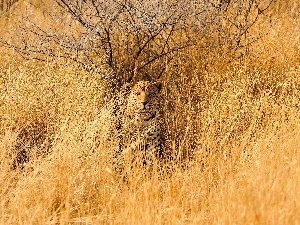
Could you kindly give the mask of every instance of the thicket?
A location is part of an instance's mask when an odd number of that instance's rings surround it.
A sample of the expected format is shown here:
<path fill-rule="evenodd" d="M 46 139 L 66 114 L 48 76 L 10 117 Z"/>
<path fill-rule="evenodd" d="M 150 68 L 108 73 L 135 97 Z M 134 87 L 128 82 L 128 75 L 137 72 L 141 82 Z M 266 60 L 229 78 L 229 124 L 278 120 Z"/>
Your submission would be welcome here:
<path fill-rule="evenodd" d="M 212 137 L 215 151 L 222 151 L 223 145 L 240 143 L 244 136 L 250 141 L 263 132 L 271 122 L 274 112 L 270 112 L 263 107 L 274 104 L 279 107 L 283 104 L 294 109 L 298 95 L 294 88 L 298 85 L 294 83 L 295 75 L 287 75 L 285 71 L 287 67 L 286 61 L 281 61 L 273 51 L 273 44 L 267 42 L 280 17 L 287 14 L 282 8 L 282 3 L 274 1 L 235 0 L 227 1 L 183 1 L 179 0 L 169 1 L 119 1 L 115 0 L 105 1 L 79 1 L 57 0 L 45 2 L 32 1 L 15 4 L 16 11 L 11 10 L 9 15 L 13 18 L 16 25 L 0 39 L 2 46 L 12 50 L 28 62 L 34 60 L 41 65 L 52 65 L 56 68 L 70 67 L 84 70 L 91 75 L 88 79 L 101 80 L 107 90 L 99 95 L 108 99 L 126 82 L 134 82 L 141 79 L 160 80 L 164 83 L 163 109 L 167 128 L 169 144 L 180 157 L 189 155 L 197 149 L 210 148 L 202 142 L 206 135 Z M 23 114 L 28 115 L 36 114 L 33 124 L 41 120 L 54 122 L 58 120 L 58 113 L 66 115 L 59 102 L 60 96 L 42 101 L 34 100 L 38 104 Z M 292 58 L 291 66 L 297 64 L 296 41 L 292 52 L 283 56 Z M 23 123 L 24 119 L 12 117 L 13 124 Z M 292 18 L 296 5 L 289 2 Z M 98 110 L 105 100 L 98 100 Z M 283 122 L 289 116 L 280 116 Z M 43 14 L 35 14 L 38 8 Z M 56 80 L 60 82 L 61 78 L 54 76 Z M 50 93 L 44 96 L 54 96 Z M 26 11 L 21 10 L 25 5 Z"/>
<path fill-rule="evenodd" d="M 238 59 L 243 59 L 245 55 L 249 53 L 251 46 L 267 34 L 268 30 L 258 30 L 259 24 L 268 27 L 266 18 L 275 1 L 234 0 L 228 1 L 204 1 L 200 0 L 188 1 L 177 0 L 167 1 L 158 0 L 154 1 L 136 1 L 122 0 L 98 1 L 94 0 L 86 1 L 79 1 L 57 0 L 48 5 L 52 10 L 44 10 L 44 17 L 48 20 L 46 25 L 35 19 L 33 14 L 22 15 L 18 31 L 19 37 L 17 41 L 12 43 L 2 39 L 2 44 L 15 50 L 25 58 L 32 58 L 45 61 L 54 58 L 74 61 L 80 66 L 89 71 L 99 72 L 114 88 L 118 88 L 126 82 L 130 82 L 133 78 L 144 77 L 157 80 L 169 66 L 173 68 L 181 52 L 188 52 L 190 48 L 196 50 L 201 57 L 203 69 L 209 64 L 214 66 L 216 61 L 221 61 L 225 65 Z M 101 69 L 105 65 L 112 70 L 108 77 L 104 76 Z M 185 61 L 190 60 L 186 54 Z"/>

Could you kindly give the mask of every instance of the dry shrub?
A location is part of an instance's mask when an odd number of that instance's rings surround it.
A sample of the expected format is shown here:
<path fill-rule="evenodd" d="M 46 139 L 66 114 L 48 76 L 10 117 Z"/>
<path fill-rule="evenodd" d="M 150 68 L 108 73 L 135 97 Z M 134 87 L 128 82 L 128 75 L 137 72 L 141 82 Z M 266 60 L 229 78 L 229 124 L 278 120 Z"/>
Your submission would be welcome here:
<path fill-rule="evenodd" d="M 52 129 L 48 125 L 43 122 L 33 121 L 35 122 L 31 122 L 21 129 L 18 134 L 16 138 L 16 142 L 13 146 L 12 155 L 10 156 L 13 160 L 12 168 L 17 170 L 17 167 L 24 168 L 29 161 L 39 158 L 51 153 L 50 149 L 53 141 L 53 137 L 54 133 Z"/>

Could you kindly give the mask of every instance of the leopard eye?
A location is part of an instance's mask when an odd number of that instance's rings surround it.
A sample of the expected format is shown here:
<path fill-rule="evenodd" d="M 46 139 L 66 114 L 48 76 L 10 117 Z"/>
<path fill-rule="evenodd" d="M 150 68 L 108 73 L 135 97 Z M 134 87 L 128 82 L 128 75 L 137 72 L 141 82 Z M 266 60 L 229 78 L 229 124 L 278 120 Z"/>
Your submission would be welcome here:
<path fill-rule="evenodd" d="M 156 91 L 152 88 L 148 90 L 149 95 L 150 94 L 154 94 L 155 92 Z"/>

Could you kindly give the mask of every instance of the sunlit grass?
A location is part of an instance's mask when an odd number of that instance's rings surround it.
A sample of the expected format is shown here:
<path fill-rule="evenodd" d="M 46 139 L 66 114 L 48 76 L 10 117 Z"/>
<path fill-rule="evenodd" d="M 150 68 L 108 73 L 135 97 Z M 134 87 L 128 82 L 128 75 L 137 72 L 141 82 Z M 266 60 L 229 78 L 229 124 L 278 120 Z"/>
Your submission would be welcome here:
<path fill-rule="evenodd" d="M 108 118 L 100 112 L 102 107 L 111 93 L 99 75 L 86 72 L 69 63 L 51 60 L 47 62 L 27 61 L 10 51 L 1 50 L 0 75 L 0 224 L 167 224 L 300 224 L 300 200 L 299 107 L 300 96 L 299 41 L 299 32 L 293 24 L 298 18 L 280 16 L 271 34 L 257 43 L 248 58 L 226 65 L 222 64 L 224 60 L 216 55 L 203 56 L 197 47 L 181 52 L 176 60 L 177 67 L 168 67 L 162 78 L 163 87 L 162 94 L 167 146 L 173 152 L 170 173 L 162 175 L 155 170 L 151 174 L 139 167 L 130 168 L 125 180 L 114 172 L 111 160 L 112 150 L 99 133 Z M 11 169 L 18 139 L 25 141 L 35 136 L 31 133 L 19 137 L 28 127 L 40 124 L 47 127 L 40 138 L 44 144 L 32 144 L 33 157 L 23 169 Z M 50 152 L 40 157 L 37 153 L 43 148 Z M 214 61 L 215 65 L 205 65 Z"/>

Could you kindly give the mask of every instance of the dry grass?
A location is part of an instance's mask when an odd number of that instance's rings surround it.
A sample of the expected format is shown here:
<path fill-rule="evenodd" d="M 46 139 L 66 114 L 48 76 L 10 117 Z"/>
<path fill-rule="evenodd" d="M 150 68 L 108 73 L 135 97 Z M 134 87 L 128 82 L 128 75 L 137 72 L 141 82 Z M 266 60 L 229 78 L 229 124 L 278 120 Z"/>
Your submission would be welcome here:
<path fill-rule="evenodd" d="M 133 168 L 127 178 L 128 182 L 119 179 L 111 170 L 111 152 L 108 146 L 97 146 L 97 132 L 101 127 L 99 112 L 108 95 L 105 83 L 96 75 L 85 72 L 69 64 L 62 65 L 54 61 L 45 62 L 25 61 L 12 52 L 1 50 L 0 74 L 0 224 L 187 224 L 300 224 L 300 156 L 299 152 L 300 120 L 299 114 L 300 88 L 299 47 L 300 32 L 297 28 L 298 17 L 278 10 L 278 16 L 269 35 L 259 42 L 252 51 L 253 55 L 244 61 L 225 65 L 214 55 L 204 55 L 195 48 L 181 53 L 178 57 L 177 67 L 168 67 L 162 80 L 163 84 L 164 114 L 168 134 L 167 141 L 182 164 L 174 163 L 172 175 L 145 174 L 142 168 Z M 11 165 L 16 143 L 24 129 L 39 124 L 48 128 L 43 130 L 42 144 L 32 144 L 33 158 L 23 170 L 12 170 Z M 44 147 L 47 140 L 51 142 L 46 148 L 52 153 L 39 158 L 37 153 Z M 217 62 L 208 67 L 207 62 Z M 30 135 L 23 138 L 30 139 Z"/>

